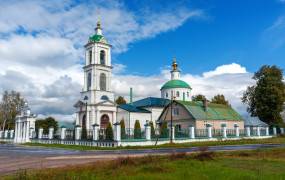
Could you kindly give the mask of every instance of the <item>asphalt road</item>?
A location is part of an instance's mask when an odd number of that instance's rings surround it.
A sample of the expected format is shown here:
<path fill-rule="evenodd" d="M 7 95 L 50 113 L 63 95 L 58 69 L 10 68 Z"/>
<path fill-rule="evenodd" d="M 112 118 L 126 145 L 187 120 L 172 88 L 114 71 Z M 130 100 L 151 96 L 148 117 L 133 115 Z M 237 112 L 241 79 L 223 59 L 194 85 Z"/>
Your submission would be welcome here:
<path fill-rule="evenodd" d="M 22 146 L 10 144 L 0 144 L 0 175 L 4 175 L 15 172 L 19 170 L 28 169 L 33 169 L 50 168 L 61 167 L 71 165 L 82 164 L 94 162 L 102 160 L 111 160 L 120 157 L 134 156 L 135 157 L 149 155 L 158 155 L 176 153 L 189 153 L 199 151 L 199 148 L 195 147 L 185 148 L 170 148 L 154 149 L 132 150 L 106 150 L 86 151 L 70 150 L 50 148 L 38 147 L 34 147 Z M 285 147 L 285 144 L 255 144 L 253 145 L 238 145 L 216 146 L 210 146 L 208 150 L 211 151 L 244 150 L 249 150 L 279 147 Z"/>

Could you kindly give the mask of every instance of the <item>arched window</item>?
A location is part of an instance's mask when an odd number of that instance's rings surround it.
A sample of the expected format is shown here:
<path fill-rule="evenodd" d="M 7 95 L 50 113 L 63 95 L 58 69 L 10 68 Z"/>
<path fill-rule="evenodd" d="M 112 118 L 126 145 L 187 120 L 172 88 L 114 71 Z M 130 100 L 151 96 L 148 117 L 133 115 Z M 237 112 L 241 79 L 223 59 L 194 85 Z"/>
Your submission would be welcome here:
<path fill-rule="evenodd" d="M 91 72 L 88 73 L 87 82 L 87 90 L 90 90 L 91 88 L 92 81 L 92 77 Z"/>
<path fill-rule="evenodd" d="M 177 91 L 176 94 L 177 97 L 181 96 L 180 95 L 179 91 Z"/>
<path fill-rule="evenodd" d="M 100 76 L 100 90 L 105 91 L 106 91 L 106 75 L 103 73 L 101 73 Z"/>
<path fill-rule="evenodd" d="M 89 64 L 92 64 L 92 51 L 90 50 L 88 55 L 89 59 Z"/>
<path fill-rule="evenodd" d="M 105 52 L 106 51 L 102 50 L 100 52 L 100 64 L 105 65 L 105 56 L 106 58 Z"/>
<path fill-rule="evenodd" d="M 166 91 L 166 98 L 168 98 L 168 93 Z"/>

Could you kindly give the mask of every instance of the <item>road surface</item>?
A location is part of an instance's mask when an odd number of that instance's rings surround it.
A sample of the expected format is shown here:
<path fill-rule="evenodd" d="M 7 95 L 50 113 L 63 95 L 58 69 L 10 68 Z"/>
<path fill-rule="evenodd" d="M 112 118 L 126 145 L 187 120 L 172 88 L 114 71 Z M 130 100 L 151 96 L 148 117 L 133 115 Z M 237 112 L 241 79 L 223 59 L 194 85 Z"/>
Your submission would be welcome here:
<path fill-rule="evenodd" d="M 175 153 L 189 153 L 199 151 L 199 148 L 195 147 L 183 148 L 169 148 L 153 149 L 131 150 L 101 150 L 87 151 L 71 150 L 51 148 L 39 147 L 33 147 L 10 144 L 0 144 L 0 176 L 15 172 L 19 170 L 28 169 L 33 169 L 50 168 L 61 167 L 71 165 L 82 164 L 94 162 L 101 160 L 108 160 L 115 159 L 121 157 L 125 157 L 129 156 L 134 157 L 149 155 L 159 155 Z M 255 144 L 253 145 L 236 145 L 214 146 L 210 146 L 208 150 L 211 151 L 244 150 L 251 150 L 263 148 L 285 147 L 285 144 Z"/>

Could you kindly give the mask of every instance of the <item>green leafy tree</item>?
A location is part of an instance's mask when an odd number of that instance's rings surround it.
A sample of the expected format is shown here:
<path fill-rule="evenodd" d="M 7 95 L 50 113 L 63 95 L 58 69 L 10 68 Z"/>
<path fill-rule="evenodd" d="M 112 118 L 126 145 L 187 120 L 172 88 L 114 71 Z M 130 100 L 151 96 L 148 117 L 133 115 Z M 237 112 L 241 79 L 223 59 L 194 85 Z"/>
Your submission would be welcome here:
<path fill-rule="evenodd" d="M 154 125 L 152 121 L 149 122 L 149 123 L 151 130 L 151 137 L 154 138 L 155 136 L 155 132 Z"/>
<path fill-rule="evenodd" d="M 217 95 L 216 95 L 212 98 L 211 102 L 213 103 L 227 105 L 225 106 L 230 106 L 229 102 L 225 99 L 224 95 L 220 94 Z"/>
<path fill-rule="evenodd" d="M 116 104 L 121 105 L 122 104 L 126 104 L 126 101 L 123 96 L 119 96 L 116 100 L 116 102 L 115 100 Z"/>
<path fill-rule="evenodd" d="M 141 137 L 141 128 L 139 120 L 137 120 L 135 121 L 134 134 L 134 138 L 136 139 L 140 139 Z"/>
<path fill-rule="evenodd" d="M 201 101 L 206 100 L 206 97 L 204 95 L 198 94 L 199 95 L 192 96 L 192 101 Z"/>
<path fill-rule="evenodd" d="M 167 122 L 165 121 L 163 121 L 160 128 L 160 137 L 163 138 L 167 138 L 168 136 Z"/>
<path fill-rule="evenodd" d="M 23 108 L 25 103 L 24 98 L 22 98 L 20 93 L 15 91 L 11 91 L 11 92 L 6 91 L 3 93 L 2 100 L 0 103 L 0 126 L 2 130 L 7 129 L 14 129 L 15 123 L 15 119 L 16 115 L 20 113 L 21 109 Z"/>
<path fill-rule="evenodd" d="M 113 132 L 112 126 L 110 122 L 109 122 L 106 129 L 106 140 L 108 140 L 112 141 L 114 137 Z"/>
<path fill-rule="evenodd" d="M 58 122 L 52 117 L 48 117 L 48 118 L 36 120 L 35 125 L 36 130 L 37 132 L 39 128 L 43 128 L 43 133 L 46 134 L 48 133 L 50 127 L 53 127 L 55 132 L 58 130 Z"/>
<path fill-rule="evenodd" d="M 254 74 L 253 78 L 256 82 L 256 85 L 252 86 L 249 86 L 243 95 L 242 100 L 243 103 L 247 104 L 247 111 L 253 116 L 257 116 L 263 121 L 271 125 L 278 125 L 282 124 L 281 112 L 282 112 L 285 99 L 285 86 L 283 80 L 283 73 L 281 69 L 276 66 L 272 66 L 264 65 Z"/>
<path fill-rule="evenodd" d="M 123 118 L 120 122 L 121 130 L 121 137 L 122 139 L 126 139 L 126 132 L 124 119 Z"/>

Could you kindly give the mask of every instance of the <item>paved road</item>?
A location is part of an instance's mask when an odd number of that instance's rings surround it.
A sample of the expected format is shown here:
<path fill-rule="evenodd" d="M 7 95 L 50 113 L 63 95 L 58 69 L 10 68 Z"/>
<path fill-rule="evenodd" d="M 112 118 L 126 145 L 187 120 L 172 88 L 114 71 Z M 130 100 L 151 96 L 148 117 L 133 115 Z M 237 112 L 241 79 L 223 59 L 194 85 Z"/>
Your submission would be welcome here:
<path fill-rule="evenodd" d="M 10 173 L 16 172 L 17 170 L 24 169 L 30 169 L 51 168 L 79 164 L 94 162 L 101 160 L 108 160 L 115 159 L 119 157 L 134 156 L 143 156 L 151 154 L 153 155 L 157 155 L 175 153 L 189 153 L 199 151 L 199 148 L 195 147 L 185 148 L 171 148 L 155 149 L 133 150 L 108 150 L 86 151 L 70 150 L 50 148 L 36 147 L 32 147 L 22 146 L 10 144 L 0 144 L 0 175 L 4 175 Z M 265 145 L 259 144 L 253 145 L 237 145 L 217 146 L 213 146 L 209 147 L 209 151 L 215 151 L 238 150 L 251 150 L 263 148 L 285 147 L 285 144 L 269 144 Z"/>

